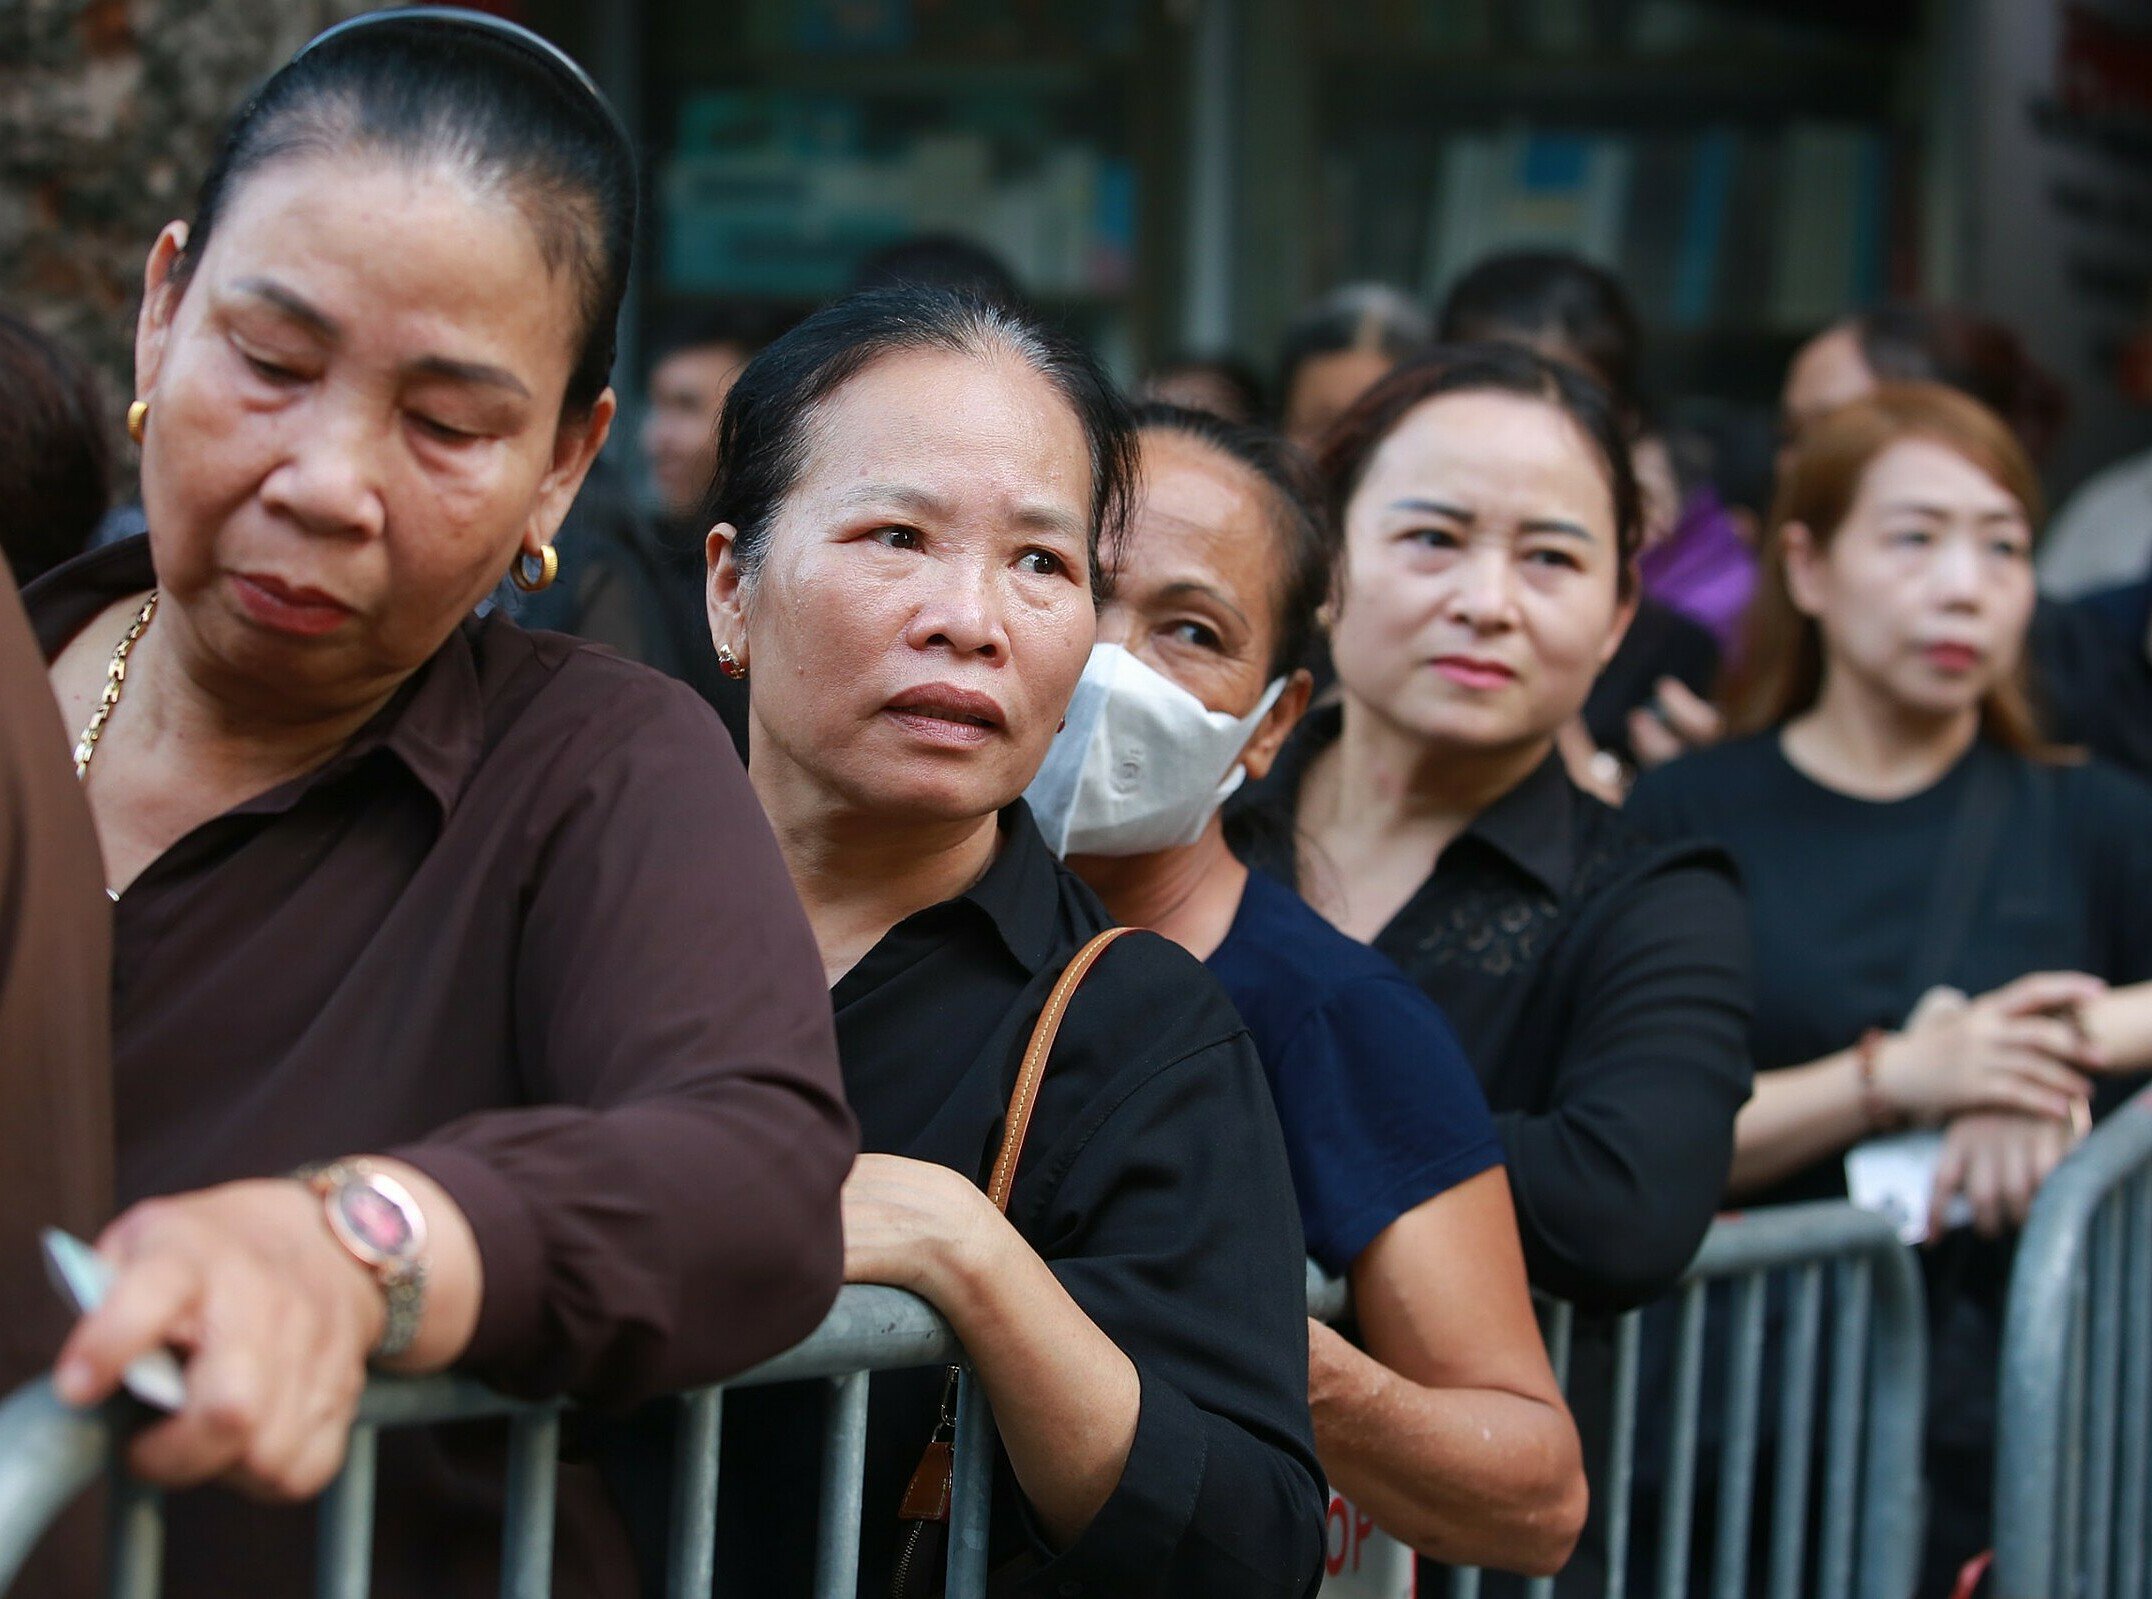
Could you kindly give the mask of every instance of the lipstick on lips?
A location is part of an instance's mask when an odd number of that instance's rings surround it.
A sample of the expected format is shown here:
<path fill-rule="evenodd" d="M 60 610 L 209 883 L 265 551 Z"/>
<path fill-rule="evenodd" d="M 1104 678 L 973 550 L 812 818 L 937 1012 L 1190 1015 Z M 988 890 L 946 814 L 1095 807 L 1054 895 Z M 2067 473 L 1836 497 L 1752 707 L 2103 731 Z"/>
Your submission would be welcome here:
<path fill-rule="evenodd" d="M 300 637 L 316 637 L 333 631 L 353 614 L 350 608 L 318 589 L 290 584 L 267 573 L 242 573 L 233 575 L 232 583 L 241 607 L 254 622 L 270 630 Z"/>
<path fill-rule="evenodd" d="M 1983 652 L 1972 645 L 1948 642 L 1939 642 L 1922 646 L 1921 656 L 1935 669 L 1951 675 L 1960 675 L 1977 669 L 1983 658 Z"/>
<path fill-rule="evenodd" d="M 1461 655 L 1443 655 L 1435 658 L 1431 664 L 1444 677 L 1464 688 L 1481 691 L 1497 690 L 1515 680 L 1516 672 L 1503 663 L 1491 659 Z"/>
<path fill-rule="evenodd" d="M 883 713 L 922 740 L 947 747 L 968 748 L 984 743 L 1004 726 L 1006 718 L 999 704 L 991 696 L 951 684 L 918 685 L 899 694 L 886 704 Z"/>

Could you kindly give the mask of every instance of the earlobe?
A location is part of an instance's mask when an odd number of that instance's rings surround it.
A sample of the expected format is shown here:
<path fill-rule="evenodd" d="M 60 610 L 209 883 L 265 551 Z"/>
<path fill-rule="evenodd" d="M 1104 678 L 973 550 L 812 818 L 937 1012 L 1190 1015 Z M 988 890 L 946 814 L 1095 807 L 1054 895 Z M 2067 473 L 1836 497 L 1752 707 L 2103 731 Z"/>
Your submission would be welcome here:
<path fill-rule="evenodd" d="M 1641 600 L 1640 586 L 1633 585 L 1629 593 L 1619 601 L 1613 625 L 1599 655 L 1599 669 L 1604 670 L 1618 652 L 1636 616 Z"/>
<path fill-rule="evenodd" d="M 730 523 L 719 523 L 712 528 L 705 540 L 706 570 L 706 615 L 713 639 L 717 644 L 744 644 L 744 616 L 742 612 L 741 576 L 736 553 L 737 531 Z"/>
<path fill-rule="evenodd" d="M 1243 750 L 1240 761 L 1250 782 L 1259 782 L 1269 774 L 1284 743 L 1305 713 L 1312 695 L 1313 678 L 1306 669 L 1298 669 L 1291 674 L 1284 688 Z"/>
<path fill-rule="evenodd" d="M 1814 617 L 1822 606 L 1816 576 L 1818 552 L 1811 531 L 1803 523 L 1789 522 L 1779 530 L 1773 555 L 1780 562 L 1787 594 L 1795 609 L 1805 616 Z"/>

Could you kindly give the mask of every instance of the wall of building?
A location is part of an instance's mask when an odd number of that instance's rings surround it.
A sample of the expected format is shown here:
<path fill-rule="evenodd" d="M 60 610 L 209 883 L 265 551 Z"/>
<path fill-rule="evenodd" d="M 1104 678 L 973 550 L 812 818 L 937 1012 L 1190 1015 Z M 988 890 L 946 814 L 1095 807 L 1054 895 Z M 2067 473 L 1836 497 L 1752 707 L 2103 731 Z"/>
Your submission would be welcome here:
<path fill-rule="evenodd" d="M 357 0 L 8 0 L 0 5 L 0 220 L 0 304 L 65 340 L 97 364 L 112 390 L 114 426 L 131 388 L 131 342 L 143 261 L 161 225 L 187 213 L 221 126 L 251 87 L 322 26 L 370 6 Z"/>

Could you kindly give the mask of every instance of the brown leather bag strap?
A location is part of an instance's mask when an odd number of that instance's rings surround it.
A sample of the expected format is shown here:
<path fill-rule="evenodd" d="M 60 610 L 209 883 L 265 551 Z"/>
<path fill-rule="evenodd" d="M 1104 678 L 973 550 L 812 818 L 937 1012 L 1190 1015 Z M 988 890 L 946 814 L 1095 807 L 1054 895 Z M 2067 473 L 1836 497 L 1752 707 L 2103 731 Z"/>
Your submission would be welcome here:
<path fill-rule="evenodd" d="M 1003 1141 L 991 1173 L 986 1193 L 998 1210 L 1006 1211 L 1037 1093 L 1068 1006 L 1086 975 L 1106 948 L 1133 928 L 1114 926 L 1096 935 L 1077 952 L 1056 982 L 1037 1021 L 1025 1051 L 1007 1109 Z"/>

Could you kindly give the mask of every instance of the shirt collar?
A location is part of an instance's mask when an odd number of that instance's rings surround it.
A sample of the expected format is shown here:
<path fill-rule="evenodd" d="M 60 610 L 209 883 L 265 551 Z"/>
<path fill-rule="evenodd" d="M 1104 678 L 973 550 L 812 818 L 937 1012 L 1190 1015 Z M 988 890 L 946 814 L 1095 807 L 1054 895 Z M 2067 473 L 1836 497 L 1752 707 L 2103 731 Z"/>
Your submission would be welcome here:
<path fill-rule="evenodd" d="M 1019 799 L 1000 813 L 1000 844 L 993 862 L 959 901 L 970 903 L 987 917 L 1011 955 L 1034 977 L 1043 970 L 1060 945 L 1060 867 L 1043 840 L 1026 802 Z"/>
<path fill-rule="evenodd" d="M 1481 812 L 1461 836 L 1475 838 L 1506 858 L 1558 898 L 1568 891 L 1575 860 L 1575 795 L 1558 750 L 1552 752 L 1526 777 Z"/>
<path fill-rule="evenodd" d="M 484 705 L 472 643 L 473 630 L 487 624 L 464 621 L 336 756 L 305 778 L 278 791 L 292 795 L 347 772 L 378 750 L 395 756 L 448 815 L 468 783 L 483 753 L 485 726 Z M 40 578 L 25 594 L 39 641 L 49 661 L 94 616 L 118 598 L 153 587 L 156 578 L 147 535 L 139 535 L 87 554 Z"/>
<path fill-rule="evenodd" d="M 1565 895 L 1574 869 L 1576 837 L 1575 796 L 1558 750 L 1554 750 L 1520 782 L 1481 812 L 1459 837 L 1476 840 L 1501 855 L 1556 896 Z M 1296 802 L 1301 782 L 1315 756 L 1337 740 L 1342 730 L 1342 706 L 1334 702 L 1311 711 L 1296 730 L 1265 786 L 1280 785 Z"/>

